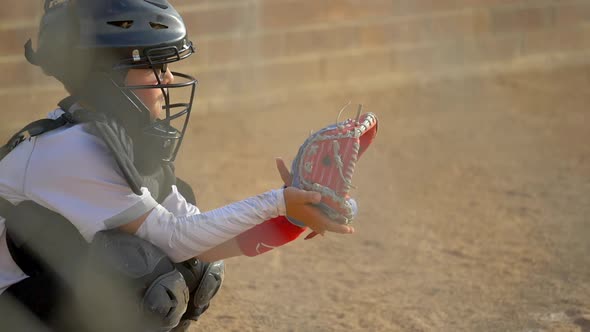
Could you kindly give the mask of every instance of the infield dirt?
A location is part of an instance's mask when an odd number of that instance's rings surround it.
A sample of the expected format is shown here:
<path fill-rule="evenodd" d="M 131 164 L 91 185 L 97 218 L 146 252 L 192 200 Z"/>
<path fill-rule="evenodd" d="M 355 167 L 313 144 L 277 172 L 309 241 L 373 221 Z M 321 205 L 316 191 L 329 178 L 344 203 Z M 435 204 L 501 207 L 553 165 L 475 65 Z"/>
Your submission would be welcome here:
<path fill-rule="evenodd" d="M 396 85 L 354 98 L 381 118 L 376 141 L 358 163 L 354 180 L 360 211 L 354 236 L 329 235 L 308 241 L 300 240 L 256 258 L 229 258 L 225 284 L 206 315 L 190 331 L 555 331 L 590 332 L 590 114 L 589 71 L 586 65 L 569 65 L 551 69 L 539 69 L 460 77 Z M 339 108 L 349 100 L 345 94 L 320 100 L 299 102 L 256 112 L 200 115 L 197 110 L 179 160 L 178 173 L 194 184 L 201 209 L 210 209 L 281 185 L 273 158 L 280 155 L 289 162 L 309 132 L 334 121 Z"/>

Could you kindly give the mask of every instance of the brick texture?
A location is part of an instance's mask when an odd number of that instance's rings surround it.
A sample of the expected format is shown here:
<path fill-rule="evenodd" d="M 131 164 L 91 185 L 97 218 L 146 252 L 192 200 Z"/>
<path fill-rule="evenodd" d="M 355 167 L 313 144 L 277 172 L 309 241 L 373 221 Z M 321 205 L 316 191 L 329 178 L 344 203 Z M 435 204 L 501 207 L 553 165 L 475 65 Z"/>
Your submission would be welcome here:
<path fill-rule="evenodd" d="M 189 36 L 197 43 L 198 53 L 189 60 L 176 65 L 177 69 L 191 73 L 199 78 L 198 104 L 208 111 L 229 111 L 244 105 L 275 105 L 310 91 L 355 94 L 351 89 L 361 87 L 384 89 L 408 75 L 429 76 L 436 72 L 461 72 L 488 65 L 511 66 L 520 60 L 561 57 L 575 56 L 590 51 L 590 2 L 582 0 L 369 0 L 171 0 L 181 13 L 189 29 Z M 0 12 L 0 70 L 11 78 L 0 83 L 0 95 L 18 96 L 36 106 L 47 96 L 62 90 L 59 84 L 43 75 L 39 69 L 27 64 L 22 57 L 23 45 L 27 38 L 34 37 L 43 1 L 35 0 L 14 3 Z"/>

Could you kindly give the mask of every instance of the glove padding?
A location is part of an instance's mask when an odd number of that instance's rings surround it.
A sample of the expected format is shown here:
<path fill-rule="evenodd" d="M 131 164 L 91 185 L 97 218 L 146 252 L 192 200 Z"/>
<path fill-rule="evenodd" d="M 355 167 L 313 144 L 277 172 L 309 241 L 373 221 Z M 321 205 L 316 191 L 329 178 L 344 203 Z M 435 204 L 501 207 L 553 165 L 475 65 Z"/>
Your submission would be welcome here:
<path fill-rule="evenodd" d="M 352 187 L 352 177 L 358 160 L 375 138 L 377 131 L 377 118 L 375 114 L 368 112 L 358 116 L 357 119 L 350 119 L 330 125 L 314 133 L 304 142 L 292 164 L 293 181 L 292 186 L 302 189 L 321 193 L 322 199 L 318 206 L 323 212 L 336 222 L 343 224 L 351 223 L 357 212 L 356 202 L 349 196 L 349 192 Z M 300 226 L 305 225 L 293 218 L 287 217 L 291 222 Z"/>

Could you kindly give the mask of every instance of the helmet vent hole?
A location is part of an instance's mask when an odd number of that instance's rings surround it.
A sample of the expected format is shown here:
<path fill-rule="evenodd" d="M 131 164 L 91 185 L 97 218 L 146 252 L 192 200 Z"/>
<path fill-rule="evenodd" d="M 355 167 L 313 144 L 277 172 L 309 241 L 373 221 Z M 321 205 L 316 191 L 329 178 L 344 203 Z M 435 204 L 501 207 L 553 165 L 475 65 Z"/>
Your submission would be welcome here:
<path fill-rule="evenodd" d="M 146 2 L 160 8 L 165 10 L 169 8 L 168 7 L 165 3 L 162 3 L 158 0 L 143 0 Z"/>
<path fill-rule="evenodd" d="M 134 22 L 131 20 L 128 20 L 124 21 L 110 21 L 106 23 L 120 28 L 127 29 L 131 28 Z"/>
<path fill-rule="evenodd" d="M 165 25 L 160 23 L 150 22 L 150 26 L 154 29 L 168 29 L 168 26 Z"/>

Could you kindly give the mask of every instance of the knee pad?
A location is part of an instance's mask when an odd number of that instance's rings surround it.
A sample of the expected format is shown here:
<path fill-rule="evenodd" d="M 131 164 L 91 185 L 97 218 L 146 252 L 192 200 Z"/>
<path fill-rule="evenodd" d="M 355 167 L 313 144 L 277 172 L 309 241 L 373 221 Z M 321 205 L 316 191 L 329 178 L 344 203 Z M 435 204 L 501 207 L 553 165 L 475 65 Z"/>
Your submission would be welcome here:
<path fill-rule="evenodd" d="M 92 266 L 88 270 L 89 274 L 84 278 L 86 282 L 86 288 L 91 287 L 96 290 L 89 298 L 93 301 L 97 298 L 104 298 L 97 308 L 103 312 L 93 309 L 94 317 L 98 314 L 102 316 L 101 321 L 111 319 L 111 325 L 117 325 L 116 330 L 122 330 L 120 326 L 125 326 L 127 331 L 168 331 L 178 325 L 187 308 L 189 300 L 189 290 L 183 276 L 172 261 L 158 248 L 147 241 L 133 235 L 117 231 L 111 230 L 97 233 L 90 246 L 90 261 Z M 102 315 L 105 311 L 109 313 L 109 319 Z M 116 316 L 113 322 L 112 316 Z"/>
<path fill-rule="evenodd" d="M 181 319 L 196 320 L 208 309 L 211 300 L 217 293 L 221 287 L 223 282 L 225 271 L 225 265 L 222 260 L 209 263 L 200 261 L 195 259 L 191 259 L 178 264 L 177 268 L 184 276 L 190 292 L 190 299 L 188 303 L 187 310 Z"/>

